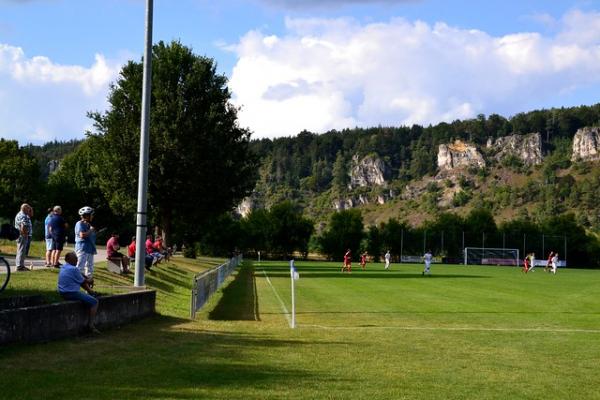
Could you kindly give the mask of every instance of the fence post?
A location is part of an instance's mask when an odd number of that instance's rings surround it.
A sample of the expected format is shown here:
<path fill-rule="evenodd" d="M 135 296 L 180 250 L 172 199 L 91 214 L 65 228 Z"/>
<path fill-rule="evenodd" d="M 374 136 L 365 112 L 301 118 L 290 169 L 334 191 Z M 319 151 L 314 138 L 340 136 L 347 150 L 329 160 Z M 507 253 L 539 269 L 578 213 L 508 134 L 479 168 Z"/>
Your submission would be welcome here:
<path fill-rule="evenodd" d="M 546 235 L 542 234 L 542 257 L 545 257 L 545 236 Z"/>
<path fill-rule="evenodd" d="M 567 238 L 565 234 L 564 237 L 564 250 L 565 264 L 565 268 L 567 265 Z"/>
<path fill-rule="evenodd" d="M 400 263 L 402 263 L 403 253 L 403 243 L 404 231 L 402 228 L 401 233 L 401 247 L 400 251 L 401 249 L 400 256 Z"/>

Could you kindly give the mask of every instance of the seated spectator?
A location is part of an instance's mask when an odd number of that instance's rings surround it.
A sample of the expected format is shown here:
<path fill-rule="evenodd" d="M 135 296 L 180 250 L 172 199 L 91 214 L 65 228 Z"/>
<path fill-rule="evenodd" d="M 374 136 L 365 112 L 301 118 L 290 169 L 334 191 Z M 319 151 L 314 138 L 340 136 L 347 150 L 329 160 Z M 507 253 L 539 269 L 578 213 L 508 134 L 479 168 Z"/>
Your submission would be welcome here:
<path fill-rule="evenodd" d="M 84 277 L 76 266 L 78 261 L 77 256 L 74 252 L 70 252 L 65 255 L 65 263 L 60 270 L 58 278 L 58 293 L 66 300 L 74 300 L 81 301 L 89 310 L 89 321 L 88 326 L 91 332 L 96 333 L 101 333 L 95 328 L 94 321 L 98 307 L 98 300 L 91 295 L 95 295 L 90 286 L 91 279 Z M 79 288 L 83 288 L 87 293 L 82 293 Z"/>
<path fill-rule="evenodd" d="M 170 255 L 169 251 L 164 245 L 164 243 L 161 236 L 159 235 L 158 234 L 153 244 L 154 249 L 160 254 L 161 254 L 166 261 L 169 261 Z"/>
<path fill-rule="evenodd" d="M 151 256 L 153 258 L 153 262 L 154 264 L 162 262 L 163 256 L 154 248 L 154 244 L 152 240 L 152 235 L 148 234 L 146 237 L 145 247 L 146 251 L 146 254 Z"/>
<path fill-rule="evenodd" d="M 111 235 L 111 236 L 106 245 L 107 254 L 107 258 L 111 261 L 119 265 L 121 269 L 121 274 L 129 274 L 129 258 L 118 251 L 120 250 L 119 240 L 118 242 L 119 237 L 118 233 L 114 232 Z"/>
<path fill-rule="evenodd" d="M 128 246 L 128 254 L 129 258 L 132 263 L 135 263 L 136 247 L 136 238 L 134 235 L 131 240 L 131 242 Z M 149 271 L 151 270 L 152 265 L 154 261 L 153 257 L 147 254 L 145 256 L 145 269 Z"/>

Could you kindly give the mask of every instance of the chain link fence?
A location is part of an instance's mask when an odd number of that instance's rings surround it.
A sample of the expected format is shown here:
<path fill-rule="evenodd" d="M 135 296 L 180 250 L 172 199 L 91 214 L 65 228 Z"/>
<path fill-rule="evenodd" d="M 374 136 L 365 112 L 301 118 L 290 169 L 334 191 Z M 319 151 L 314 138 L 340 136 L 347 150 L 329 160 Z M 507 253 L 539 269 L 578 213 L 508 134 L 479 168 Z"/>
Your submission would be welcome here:
<path fill-rule="evenodd" d="M 241 254 L 232 258 L 225 263 L 217 267 L 199 274 L 194 277 L 191 300 L 190 313 L 191 319 L 195 318 L 196 313 L 221 286 L 229 275 L 242 263 L 243 259 Z"/>

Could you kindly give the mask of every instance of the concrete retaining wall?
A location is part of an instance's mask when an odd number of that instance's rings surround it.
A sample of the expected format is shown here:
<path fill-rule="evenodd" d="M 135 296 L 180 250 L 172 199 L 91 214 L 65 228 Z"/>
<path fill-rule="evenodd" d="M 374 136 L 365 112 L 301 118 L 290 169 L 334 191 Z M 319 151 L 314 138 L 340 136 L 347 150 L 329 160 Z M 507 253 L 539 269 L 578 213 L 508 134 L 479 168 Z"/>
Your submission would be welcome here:
<path fill-rule="evenodd" d="M 68 301 L 59 303 L 18 308 L 0 311 L 0 345 L 13 342 L 42 342 L 77 335 L 86 331 L 88 323 L 88 310 L 78 301 Z M 156 291 L 144 290 L 129 293 L 99 297 L 99 307 L 95 322 L 100 330 L 121 325 L 154 314 L 155 310 Z"/>

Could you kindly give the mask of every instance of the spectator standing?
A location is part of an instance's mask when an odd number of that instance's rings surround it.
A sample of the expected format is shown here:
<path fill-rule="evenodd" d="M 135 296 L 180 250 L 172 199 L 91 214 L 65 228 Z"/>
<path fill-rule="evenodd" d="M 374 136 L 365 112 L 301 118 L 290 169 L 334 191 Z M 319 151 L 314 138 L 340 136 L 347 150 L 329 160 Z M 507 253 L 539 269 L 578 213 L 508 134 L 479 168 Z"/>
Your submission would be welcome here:
<path fill-rule="evenodd" d="M 110 239 L 107 241 L 106 248 L 107 254 L 107 258 L 116 263 L 120 266 L 121 274 L 129 274 L 129 258 L 121 253 L 119 252 L 120 248 L 119 241 L 119 233 L 113 232 Z"/>
<path fill-rule="evenodd" d="M 59 268 L 61 265 L 59 261 L 61 252 L 62 252 L 64 246 L 66 233 L 67 224 L 62 216 L 62 208 L 58 205 L 53 207 L 53 214 L 49 222 L 48 229 L 51 238 L 52 244 L 51 248 L 52 250 L 51 260 L 52 264 L 55 268 Z"/>
<path fill-rule="evenodd" d="M 48 269 L 53 266 L 52 261 L 52 240 L 50 234 L 48 230 L 48 226 L 51 218 L 53 214 L 53 209 L 49 208 L 47 211 L 47 215 L 44 221 L 44 235 L 46 247 L 45 260 L 45 265 Z"/>
<path fill-rule="evenodd" d="M 94 333 L 100 333 L 95 327 L 94 322 L 98 307 L 98 300 L 92 296 L 94 293 L 91 288 L 92 280 L 84 276 L 76 266 L 78 262 L 77 256 L 74 252 L 70 252 L 65 255 L 65 263 L 59 273 L 57 286 L 59 294 L 66 300 L 72 300 L 81 301 L 89 310 L 89 317 L 88 328 Z M 82 293 L 79 288 L 83 288 L 87 293 Z"/>
<path fill-rule="evenodd" d="M 93 256 L 97 253 L 95 244 L 96 236 L 96 230 L 91 224 L 94 212 L 93 208 L 86 206 L 79 210 L 80 219 L 75 226 L 75 249 L 77 257 L 77 267 L 84 276 L 91 279 L 93 277 L 94 267 L 94 263 Z"/>
<path fill-rule="evenodd" d="M 19 236 L 17 240 L 17 252 L 15 262 L 18 271 L 27 271 L 25 264 L 25 259 L 28 254 L 31 239 L 32 231 L 31 215 L 33 215 L 33 211 L 30 205 L 26 203 L 23 203 L 18 214 L 15 216 L 14 227 L 19 230 Z"/>

